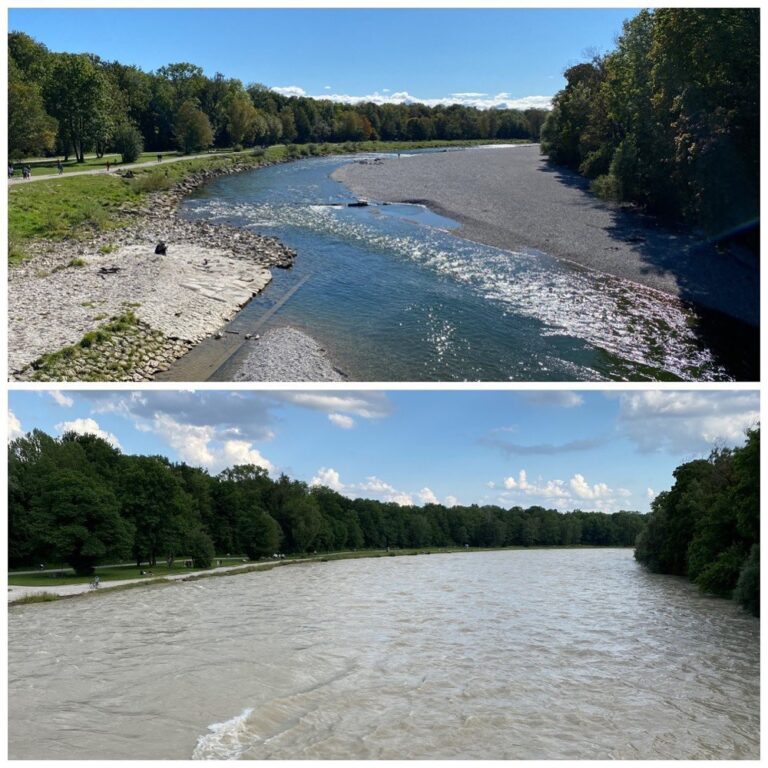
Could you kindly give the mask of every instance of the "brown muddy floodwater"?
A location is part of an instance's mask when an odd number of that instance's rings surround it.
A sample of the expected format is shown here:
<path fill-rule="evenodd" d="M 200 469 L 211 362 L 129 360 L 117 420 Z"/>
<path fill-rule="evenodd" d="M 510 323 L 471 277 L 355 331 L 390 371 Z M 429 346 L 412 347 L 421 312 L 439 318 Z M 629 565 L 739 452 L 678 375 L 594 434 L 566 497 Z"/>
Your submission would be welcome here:
<path fill-rule="evenodd" d="M 13 608 L 9 612 L 9 750 L 11 758 L 63 759 L 316 758 L 572 758 L 759 758 L 759 622 L 731 602 L 703 596 L 683 580 L 649 574 L 634 562 L 630 549 L 508 551 L 337 561 Z"/>

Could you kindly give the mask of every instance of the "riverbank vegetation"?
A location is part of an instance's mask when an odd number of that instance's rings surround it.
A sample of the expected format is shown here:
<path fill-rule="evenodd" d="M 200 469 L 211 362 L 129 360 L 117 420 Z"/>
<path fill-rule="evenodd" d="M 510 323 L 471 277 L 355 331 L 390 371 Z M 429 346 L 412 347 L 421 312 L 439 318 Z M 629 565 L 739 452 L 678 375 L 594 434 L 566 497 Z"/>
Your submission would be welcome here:
<path fill-rule="evenodd" d="M 347 104 L 307 97 L 285 96 L 257 83 L 246 84 L 218 73 L 209 78 L 196 64 L 185 62 L 172 63 L 148 73 L 134 66 L 103 60 L 93 54 L 54 53 L 22 32 L 10 32 L 8 39 L 9 61 L 9 155 L 10 159 L 53 154 L 85 164 L 87 152 L 99 156 L 118 151 L 126 163 L 144 152 L 197 152 L 209 147 L 238 149 L 255 145 L 322 143 L 326 142 L 538 139 L 545 110 L 484 110 L 458 105 L 428 107 L 422 104 Z"/>
<path fill-rule="evenodd" d="M 279 145 L 238 152 L 217 153 L 211 156 L 205 154 L 155 166 L 135 167 L 130 174 L 86 175 L 50 179 L 10 186 L 8 195 L 9 263 L 18 263 L 30 255 L 30 243 L 35 240 L 87 239 L 97 233 L 121 227 L 131 222 L 136 208 L 144 204 L 149 194 L 166 191 L 200 173 L 208 173 L 213 176 L 301 158 L 365 152 L 397 152 L 417 149 L 461 147 L 489 143 L 483 140 L 453 141 L 431 141 L 414 142 L 383 141 Z"/>
<path fill-rule="evenodd" d="M 735 599 L 753 613 L 759 616 L 759 544 L 760 524 L 759 465 L 760 439 L 759 428 L 748 432 L 746 444 L 742 448 L 716 450 L 706 459 L 695 460 L 681 465 L 674 471 L 675 483 L 671 489 L 658 495 L 653 503 L 647 526 L 638 536 L 635 558 L 654 572 L 686 576 L 706 592 Z"/>
<path fill-rule="evenodd" d="M 703 228 L 714 239 L 738 236 L 757 250 L 757 227 L 759 212 L 759 76 L 760 11 L 756 8 L 660 8 L 641 12 L 626 23 L 615 50 L 569 68 L 564 74 L 568 85 L 556 95 L 542 131 L 542 150 L 556 163 L 576 170 L 591 180 L 593 190 L 605 198 L 636 203 L 652 213 Z"/>
<path fill-rule="evenodd" d="M 497 506 L 401 506 L 369 499 L 350 499 L 326 487 L 311 487 L 282 475 L 273 481 L 261 467 L 239 465 L 212 476 L 202 468 L 172 463 L 162 457 L 125 455 L 100 437 L 68 433 L 57 439 L 37 430 L 12 442 L 9 453 L 9 563 L 13 568 L 48 562 L 66 562 L 79 574 L 90 574 L 98 564 L 131 557 L 137 562 L 173 561 L 179 555 L 194 559 L 196 567 L 209 567 L 217 552 L 243 555 L 252 559 L 280 552 L 289 554 L 371 549 L 437 547 L 483 547 L 561 545 L 631 546 L 644 525 L 644 516 L 633 512 L 604 513 L 575 511 L 565 514 L 540 507 L 503 509 Z"/>

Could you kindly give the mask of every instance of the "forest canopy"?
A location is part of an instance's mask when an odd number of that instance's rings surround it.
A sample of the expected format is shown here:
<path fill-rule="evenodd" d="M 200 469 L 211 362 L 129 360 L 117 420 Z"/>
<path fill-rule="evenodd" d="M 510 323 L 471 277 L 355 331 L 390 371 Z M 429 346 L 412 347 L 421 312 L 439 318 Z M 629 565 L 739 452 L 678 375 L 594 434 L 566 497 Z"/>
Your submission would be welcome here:
<path fill-rule="evenodd" d="M 660 494 L 654 500 L 647 527 L 638 536 L 635 558 L 654 572 L 686 576 L 706 592 L 726 597 L 733 597 L 755 614 L 759 615 L 760 483 L 759 478 L 760 432 L 756 429 L 748 432 L 746 444 L 742 448 L 714 450 L 707 459 L 699 459 L 682 464 L 674 471 L 675 483 L 671 489 Z"/>
<path fill-rule="evenodd" d="M 9 561 L 12 567 L 48 562 L 67 562 L 80 573 L 88 573 L 101 563 L 132 557 L 138 563 L 192 556 L 199 566 L 210 562 L 215 554 L 231 553 L 256 558 L 278 552 L 293 553 L 393 547 L 464 546 L 478 547 L 572 545 L 631 546 L 644 525 L 646 517 L 636 512 L 599 513 L 576 510 L 567 514 L 541 507 L 503 509 L 498 506 L 405 506 L 368 499 L 351 499 L 323 486 L 309 486 L 284 475 L 273 481 L 264 469 L 252 465 L 232 467 L 213 477 L 203 468 L 172 463 L 162 456 L 125 455 L 98 436 L 67 433 L 56 439 L 38 430 L 12 441 L 9 452 Z"/>
<path fill-rule="evenodd" d="M 760 11 L 756 8 L 662 8 L 642 12 L 626 23 L 614 51 L 568 68 L 564 74 L 568 85 L 553 98 L 553 107 L 542 129 L 542 150 L 554 162 L 568 167 L 593 180 L 592 189 L 606 199 L 633 202 L 655 214 L 703 228 L 712 237 L 723 239 L 755 230 L 759 215 Z"/>
<path fill-rule="evenodd" d="M 86 152 L 120 151 L 128 135 L 140 140 L 142 150 L 154 152 L 177 150 L 187 153 L 212 147 L 241 149 L 246 146 L 316 142 L 531 139 L 537 142 L 546 110 L 479 109 L 458 105 L 428 107 L 422 104 L 347 104 L 308 97 L 284 96 L 256 82 L 247 84 L 217 73 L 211 78 L 192 62 L 174 62 L 151 72 L 89 54 L 54 53 L 22 31 L 9 33 L 9 157 L 13 159 L 39 155 L 73 155 L 81 162 Z"/>

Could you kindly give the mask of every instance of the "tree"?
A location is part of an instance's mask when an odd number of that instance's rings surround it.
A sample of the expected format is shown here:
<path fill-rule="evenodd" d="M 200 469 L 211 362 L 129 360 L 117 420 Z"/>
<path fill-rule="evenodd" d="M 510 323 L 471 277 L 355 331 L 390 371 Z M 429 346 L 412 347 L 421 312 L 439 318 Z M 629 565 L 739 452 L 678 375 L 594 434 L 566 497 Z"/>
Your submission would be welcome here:
<path fill-rule="evenodd" d="M 241 549 L 249 558 L 254 559 L 273 554 L 279 551 L 280 546 L 283 536 L 279 524 L 266 512 L 262 508 L 252 507 L 240 512 L 237 519 L 237 540 Z"/>
<path fill-rule="evenodd" d="M 210 123 L 207 116 L 191 101 L 186 101 L 179 108 L 174 119 L 174 131 L 178 148 L 185 154 L 200 151 L 210 146 L 213 141 L 213 135 Z"/>
<path fill-rule="evenodd" d="M 171 561 L 182 552 L 185 536 L 200 524 L 192 514 L 190 501 L 184 492 L 178 478 L 164 460 L 158 457 L 140 456 L 126 457 L 123 463 L 123 470 L 119 479 L 119 493 L 122 515 L 134 525 L 133 554 L 138 566 L 144 560 L 155 566 L 159 556 Z"/>
<path fill-rule="evenodd" d="M 117 129 L 113 141 L 113 145 L 116 151 L 121 155 L 121 159 L 123 163 L 131 163 L 137 161 L 143 150 L 143 141 L 141 133 L 136 126 L 129 123 L 122 123 Z"/>
<path fill-rule="evenodd" d="M 126 556 L 130 548 L 131 527 L 120 515 L 118 502 L 111 490 L 98 479 L 74 470 L 61 470 L 50 474 L 33 502 L 32 517 L 37 540 L 36 550 L 55 560 L 62 560 L 70 564 L 78 575 L 88 575 L 93 573 L 95 565 L 110 557 L 120 558 Z"/>
<path fill-rule="evenodd" d="M 45 100 L 49 113 L 57 119 L 62 140 L 75 151 L 77 162 L 84 162 L 85 151 L 93 146 L 96 140 L 102 139 L 108 132 L 110 120 L 107 82 L 103 73 L 98 69 L 86 54 L 52 54 L 52 62 L 44 89 Z"/>
<path fill-rule="evenodd" d="M 58 126 L 57 121 L 46 113 L 43 101 L 41 88 L 38 84 L 24 81 L 20 71 L 14 60 L 10 58 L 8 77 L 8 152 L 10 158 L 19 158 L 46 153 L 54 148 Z"/>
<path fill-rule="evenodd" d="M 215 553 L 214 546 L 209 536 L 200 528 L 195 528 L 186 534 L 184 540 L 184 546 L 185 554 L 189 556 L 192 560 L 195 568 L 204 569 L 209 568 L 212 564 Z"/>
<path fill-rule="evenodd" d="M 263 121 L 248 95 L 244 92 L 240 91 L 230 95 L 225 103 L 226 122 L 230 137 L 233 146 L 241 146 L 248 140 L 252 140 L 254 135 L 254 128 L 258 120 Z M 259 124 L 260 136 L 266 132 L 266 127 Z"/>

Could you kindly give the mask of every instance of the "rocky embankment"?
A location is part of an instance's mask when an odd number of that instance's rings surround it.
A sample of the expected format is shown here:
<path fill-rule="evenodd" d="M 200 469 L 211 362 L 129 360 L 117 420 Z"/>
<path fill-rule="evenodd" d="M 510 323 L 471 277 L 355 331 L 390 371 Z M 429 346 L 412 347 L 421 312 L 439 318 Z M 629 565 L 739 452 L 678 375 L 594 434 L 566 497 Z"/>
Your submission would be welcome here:
<path fill-rule="evenodd" d="M 121 213 L 133 220 L 126 226 L 79 241 L 37 241 L 33 247 L 35 255 L 9 271 L 9 374 L 11 379 L 46 381 L 142 381 L 167 368 L 194 345 L 215 332 L 271 280 L 270 267 L 290 267 L 296 254 L 277 240 L 224 225 L 185 220 L 177 215 L 178 204 L 184 196 L 217 176 L 249 170 L 249 166 L 235 164 L 225 168 L 195 172 L 168 191 L 148 195 L 140 206 L 122 209 Z M 167 246 L 163 255 L 154 252 L 161 241 Z"/>

